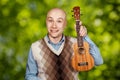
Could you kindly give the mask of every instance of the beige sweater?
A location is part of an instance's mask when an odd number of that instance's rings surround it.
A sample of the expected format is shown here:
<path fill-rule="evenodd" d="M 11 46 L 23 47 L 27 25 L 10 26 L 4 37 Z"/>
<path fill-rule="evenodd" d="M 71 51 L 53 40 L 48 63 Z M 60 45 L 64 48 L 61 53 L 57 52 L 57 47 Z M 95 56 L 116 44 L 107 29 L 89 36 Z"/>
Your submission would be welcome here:
<path fill-rule="evenodd" d="M 73 52 L 72 46 L 73 42 L 76 42 L 76 39 L 69 37 L 65 37 L 65 42 L 63 42 L 61 46 L 57 52 L 48 42 L 47 43 L 46 36 L 45 38 L 32 44 L 32 48 L 33 56 L 36 61 L 38 65 L 38 77 L 42 80 L 78 80 L 78 76 L 77 75 L 78 73 L 73 70 L 70 65 L 72 64 L 70 62 Z"/>

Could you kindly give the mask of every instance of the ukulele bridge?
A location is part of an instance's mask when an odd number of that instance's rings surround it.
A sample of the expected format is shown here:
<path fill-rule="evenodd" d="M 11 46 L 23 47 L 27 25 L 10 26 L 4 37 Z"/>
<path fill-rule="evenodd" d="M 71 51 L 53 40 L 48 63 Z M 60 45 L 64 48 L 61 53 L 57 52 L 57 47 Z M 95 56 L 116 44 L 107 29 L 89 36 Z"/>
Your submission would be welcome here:
<path fill-rule="evenodd" d="M 84 66 L 88 65 L 88 62 L 82 62 L 78 63 L 78 66 Z"/>

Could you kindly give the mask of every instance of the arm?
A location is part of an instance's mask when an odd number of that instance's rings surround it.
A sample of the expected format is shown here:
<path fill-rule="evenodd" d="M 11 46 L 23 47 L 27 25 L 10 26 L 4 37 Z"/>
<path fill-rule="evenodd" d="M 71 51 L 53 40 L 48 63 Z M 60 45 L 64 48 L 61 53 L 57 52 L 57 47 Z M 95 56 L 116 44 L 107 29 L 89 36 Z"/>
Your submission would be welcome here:
<path fill-rule="evenodd" d="M 32 53 L 32 49 L 31 48 L 29 52 L 28 59 L 26 69 L 25 80 L 40 80 L 37 76 L 38 70 L 37 69 L 37 65 L 33 57 Z"/>
<path fill-rule="evenodd" d="M 102 64 L 103 64 L 103 60 L 99 50 L 98 48 L 92 40 L 87 36 L 86 37 L 85 35 L 84 40 L 88 42 L 90 47 L 90 54 L 93 56 L 95 63 L 96 66 Z"/>

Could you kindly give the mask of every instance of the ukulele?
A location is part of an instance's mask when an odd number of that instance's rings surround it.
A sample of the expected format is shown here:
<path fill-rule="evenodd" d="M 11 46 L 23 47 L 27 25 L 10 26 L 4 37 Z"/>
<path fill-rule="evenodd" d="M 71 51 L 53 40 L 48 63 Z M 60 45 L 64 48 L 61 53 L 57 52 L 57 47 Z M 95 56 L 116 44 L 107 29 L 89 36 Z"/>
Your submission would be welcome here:
<path fill-rule="evenodd" d="M 80 21 L 80 7 L 77 6 L 73 8 L 74 16 L 74 17 L 76 21 L 76 26 L 77 38 L 77 42 L 75 43 L 73 43 L 73 49 L 74 53 L 71 60 L 71 64 L 74 70 L 79 71 L 86 71 L 91 70 L 94 66 L 94 60 L 90 53 L 89 52 L 89 46 L 88 42 L 84 41 L 83 42 L 83 38 L 84 37 L 80 36 L 79 31 L 81 26 L 79 25 Z"/>

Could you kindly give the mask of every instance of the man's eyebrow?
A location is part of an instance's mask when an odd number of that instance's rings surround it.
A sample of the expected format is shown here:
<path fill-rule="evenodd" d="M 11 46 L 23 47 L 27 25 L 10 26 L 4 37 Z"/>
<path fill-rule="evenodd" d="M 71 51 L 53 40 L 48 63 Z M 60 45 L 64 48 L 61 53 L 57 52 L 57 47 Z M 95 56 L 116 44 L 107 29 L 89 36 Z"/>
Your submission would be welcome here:
<path fill-rule="evenodd" d="M 53 18 L 51 17 L 46 17 L 49 18 Z"/>
<path fill-rule="evenodd" d="M 60 19 L 65 20 L 63 19 L 65 18 L 59 17 L 61 18 L 57 18 Z"/>
<path fill-rule="evenodd" d="M 65 19 L 61 17 L 57 18 L 60 19 L 64 20 Z M 52 19 L 52 17 L 47 17 L 47 19 Z"/>

